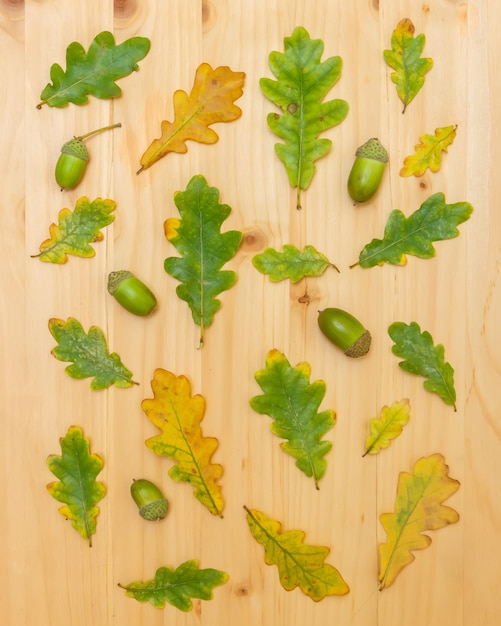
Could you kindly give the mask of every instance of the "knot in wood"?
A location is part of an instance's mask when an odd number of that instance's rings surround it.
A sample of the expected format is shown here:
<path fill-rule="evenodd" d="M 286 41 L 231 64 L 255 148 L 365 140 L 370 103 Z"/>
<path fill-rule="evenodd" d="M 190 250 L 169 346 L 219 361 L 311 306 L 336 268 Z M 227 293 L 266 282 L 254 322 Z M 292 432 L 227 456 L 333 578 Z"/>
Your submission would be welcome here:
<path fill-rule="evenodd" d="M 25 4 L 25 0 L 0 0 L 0 12 L 4 14 L 8 19 L 16 20 L 23 19 L 24 15 Z"/>
<path fill-rule="evenodd" d="M 215 7 L 213 3 L 209 0 L 202 0 L 202 32 L 206 33 L 211 30 L 214 26 L 217 19 L 217 15 Z"/>
<path fill-rule="evenodd" d="M 122 19 L 126 19 L 132 17 L 137 11 L 137 0 L 114 0 L 114 14 L 116 18 Z"/>

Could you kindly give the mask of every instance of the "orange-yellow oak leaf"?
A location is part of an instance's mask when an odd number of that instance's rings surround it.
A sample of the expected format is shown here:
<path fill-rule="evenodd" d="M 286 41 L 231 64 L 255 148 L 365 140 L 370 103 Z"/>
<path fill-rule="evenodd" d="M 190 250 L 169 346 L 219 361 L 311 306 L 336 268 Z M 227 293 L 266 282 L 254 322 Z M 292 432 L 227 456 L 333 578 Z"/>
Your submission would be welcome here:
<path fill-rule="evenodd" d="M 419 177 L 423 175 L 427 169 L 435 173 L 440 169 L 442 161 L 442 152 L 447 153 L 447 149 L 453 142 L 456 136 L 457 125 L 452 125 L 446 127 L 436 128 L 434 135 L 429 134 L 425 134 L 420 137 L 420 143 L 415 145 L 415 150 L 414 154 L 407 156 L 404 160 L 403 166 L 400 171 L 400 176 L 405 177 L 413 175 Z"/>
<path fill-rule="evenodd" d="M 190 483 L 195 489 L 194 496 L 213 514 L 221 517 L 224 506 L 221 486 L 217 483 L 224 471 L 221 465 L 212 463 L 212 457 L 218 447 L 219 443 L 216 438 L 203 436 L 201 425 L 205 412 L 205 398 L 199 394 L 192 396 L 190 383 L 184 375 L 178 376 L 159 367 L 155 370 L 151 386 L 155 398 L 143 400 L 141 406 L 149 420 L 162 432 L 146 440 L 146 444 L 156 455 L 169 457 L 178 463 L 167 472 L 174 481 Z"/>
<path fill-rule="evenodd" d="M 424 531 L 440 529 L 459 520 L 459 515 L 456 510 L 442 504 L 459 489 L 460 482 L 448 476 L 449 469 L 442 454 L 437 453 L 427 457 L 422 457 L 415 463 L 413 473 L 401 472 L 398 481 L 395 508 L 394 513 L 384 513 L 379 518 L 387 536 L 386 542 L 379 545 L 379 586 L 381 590 L 391 585 L 404 567 L 414 561 L 414 551 L 427 548 L 432 540 Z"/>
<path fill-rule="evenodd" d="M 230 122 L 239 118 L 243 112 L 233 102 L 242 96 L 245 73 L 241 72 L 233 72 L 228 66 L 221 66 L 214 69 L 207 63 L 202 63 L 197 69 L 192 90 L 189 95 L 183 90 L 176 90 L 173 98 L 175 118 L 173 122 L 162 120 L 161 127 L 162 134 L 159 139 L 155 139 L 144 153 L 140 160 L 141 166 L 138 173 L 148 168 L 169 152 L 183 153 L 187 152 L 186 140 L 190 140 L 205 144 L 215 144 L 218 140 L 218 134 L 209 126 L 218 122 Z"/>

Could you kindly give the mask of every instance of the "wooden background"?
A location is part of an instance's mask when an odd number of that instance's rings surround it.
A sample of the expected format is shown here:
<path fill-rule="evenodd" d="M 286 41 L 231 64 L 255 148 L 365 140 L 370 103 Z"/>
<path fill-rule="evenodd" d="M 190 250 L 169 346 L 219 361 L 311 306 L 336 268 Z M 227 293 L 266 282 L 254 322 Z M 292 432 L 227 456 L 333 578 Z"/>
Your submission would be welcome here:
<path fill-rule="evenodd" d="M 0 302 L 1 398 L 0 616 L 6 626 L 160 625 L 173 624 L 290 626 L 336 624 L 347 626 L 494 626 L 501 619 L 501 354 L 501 178 L 497 171 L 501 157 L 500 6 L 496 0 L 249 0 L 0 0 L 1 113 L 1 294 Z M 275 107 L 260 94 L 259 77 L 270 76 L 268 57 L 299 24 L 325 43 L 324 57 L 341 55 L 343 74 L 327 98 L 346 98 L 351 109 L 344 123 L 324 134 L 333 140 L 332 151 L 321 161 L 300 213 L 264 118 Z M 177 214 L 172 195 L 201 173 L 233 210 L 223 228 L 244 231 L 243 245 L 229 267 L 238 273 L 238 283 L 222 296 L 223 305 L 207 335 L 204 350 L 197 350 L 198 332 L 186 304 L 175 297 L 176 282 L 163 271 L 163 260 L 176 252 L 163 236 L 163 220 Z M 192 488 L 169 479 L 170 460 L 157 458 L 143 443 L 155 430 L 140 409 L 141 399 L 152 397 L 150 381 L 157 366 L 185 376 L 208 401 L 203 431 L 221 441 L 215 460 L 224 465 L 225 519 L 214 518 L 192 496 Z M 271 435 L 269 418 L 252 412 L 248 398 L 261 392 L 253 378 L 272 347 L 284 352 L 292 364 L 309 361 L 313 380 L 324 379 L 328 389 L 322 408 L 334 408 L 338 417 L 326 474 L 317 493 Z M 462 488 L 448 501 L 461 515 L 457 524 L 431 534 L 432 542 L 386 591 L 377 591 L 377 544 L 384 539 L 378 515 L 393 510 L 398 474 L 433 452 L 441 452 Z M 213 147 L 191 143 L 187 154 L 169 156 L 136 177 L 142 152 L 159 133 L 161 119 L 172 119 L 172 93 L 179 88 L 189 91 L 201 61 L 247 73 L 240 121 L 214 126 L 221 139 Z M 118 43 L 134 35 L 150 37 L 153 46 L 137 72 L 119 82 L 124 94 L 112 102 L 93 99 L 85 106 L 35 109 L 53 62 L 65 65 L 65 47 L 74 40 L 87 46 L 101 30 L 112 30 Z M 437 244 L 434 260 L 410 258 L 406 267 L 348 268 L 366 243 L 381 233 L 390 211 L 398 207 L 408 215 L 437 190 L 445 193 L 448 202 L 469 201 L 475 211 L 457 239 Z M 248 532 L 243 505 L 261 510 L 290 528 L 304 529 L 308 543 L 330 546 L 329 560 L 350 584 L 350 594 L 314 603 L 300 591 L 284 592 L 274 566 L 265 566 L 263 551 Z M 70 425 L 79 425 L 106 464 L 100 477 L 108 486 L 91 550 L 59 513 L 45 486 L 54 478 L 45 463 Z M 73 316 L 87 328 L 97 324 L 141 384 L 135 388 L 92 392 L 88 380 L 72 381 L 49 352 L 55 345 L 47 326 L 49 318 Z M 60 267 L 31 258 L 62 207 L 72 208 L 81 195 L 114 198 L 117 215 L 92 259 L 73 258 Z M 192 560 L 229 572 L 230 581 L 186 615 L 169 605 L 162 611 L 127 598 L 118 584 L 152 577 L 157 567 Z M 416 321 L 446 347 L 446 356 L 455 368 L 457 413 L 422 388 L 422 380 L 398 369 L 386 328 L 396 320 Z M 425 54 L 435 60 L 424 87 L 404 115 L 382 55 L 400 18 L 409 17 L 427 38 Z M 315 245 L 342 270 L 296 284 L 271 282 L 252 267 L 252 255 L 286 243 Z M 356 147 L 374 135 L 389 149 L 390 163 L 377 198 L 363 207 L 353 207 L 345 188 Z M 321 336 L 317 327 L 317 309 L 337 305 L 358 316 L 374 335 L 371 353 L 359 361 L 347 359 Z M 84 182 L 74 191 L 61 193 L 52 176 L 61 145 L 71 137 L 119 120 L 123 127 L 88 141 L 91 159 Z M 438 173 L 419 178 L 399 178 L 399 168 L 422 134 L 449 124 L 458 124 L 457 136 Z M 161 305 L 147 321 L 128 314 L 106 293 L 106 274 L 115 269 L 131 269 L 154 289 Z M 408 397 L 411 403 L 411 420 L 401 437 L 377 457 L 361 457 L 369 420 L 386 404 Z M 170 514 L 161 524 L 145 523 L 128 494 L 132 479 L 144 476 L 161 483 L 172 504 Z"/>

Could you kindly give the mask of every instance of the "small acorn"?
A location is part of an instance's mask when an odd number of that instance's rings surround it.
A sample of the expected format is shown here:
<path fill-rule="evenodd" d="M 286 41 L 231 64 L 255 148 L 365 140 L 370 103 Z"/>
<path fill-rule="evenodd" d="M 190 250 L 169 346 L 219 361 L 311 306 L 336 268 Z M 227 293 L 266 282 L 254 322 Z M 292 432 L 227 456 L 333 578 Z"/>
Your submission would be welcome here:
<path fill-rule="evenodd" d="M 149 287 L 140 280 L 134 276 L 132 272 L 125 270 L 110 272 L 107 285 L 108 292 L 129 312 L 139 316 L 148 316 L 157 306 L 157 299 Z"/>
<path fill-rule="evenodd" d="M 167 514 L 169 506 L 168 500 L 164 496 L 158 487 L 150 481 L 146 479 L 133 479 L 130 489 L 131 495 L 133 499 L 139 508 L 139 513 L 142 518 L 148 521 L 156 521 L 164 519 Z"/>
<path fill-rule="evenodd" d="M 79 137 L 75 137 L 64 144 L 61 149 L 61 153 L 57 162 L 55 172 L 56 181 L 61 189 L 73 189 L 79 184 L 83 177 L 89 160 L 89 153 L 87 148 L 83 142 L 83 140 L 95 134 L 121 126 L 121 123 L 113 124 L 90 132 Z"/>
<path fill-rule="evenodd" d="M 343 310 L 336 308 L 327 308 L 319 312 L 318 324 L 323 334 L 335 345 L 344 351 L 345 356 L 356 358 L 363 356 L 368 353 L 371 343 L 371 335 L 357 319 L 349 313 Z"/>
<path fill-rule="evenodd" d="M 364 144 L 357 149 L 355 156 L 356 157 L 348 178 L 348 191 L 351 198 L 358 203 L 362 203 L 371 199 L 377 191 L 380 185 L 388 158 L 388 153 L 377 138 L 371 138 Z"/>

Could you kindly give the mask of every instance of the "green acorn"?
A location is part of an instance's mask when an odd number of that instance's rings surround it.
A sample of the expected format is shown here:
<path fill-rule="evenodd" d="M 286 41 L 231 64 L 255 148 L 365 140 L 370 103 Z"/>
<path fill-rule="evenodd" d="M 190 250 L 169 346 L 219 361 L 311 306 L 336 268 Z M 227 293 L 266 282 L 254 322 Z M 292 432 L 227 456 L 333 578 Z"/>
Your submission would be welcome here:
<path fill-rule="evenodd" d="M 139 513 L 142 518 L 148 521 L 157 521 L 165 518 L 168 511 L 169 505 L 168 501 L 157 486 L 147 479 L 134 479 L 131 485 L 130 489 L 132 497 L 139 508 Z"/>
<path fill-rule="evenodd" d="M 150 288 L 133 275 L 132 272 L 125 270 L 110 272 L 107 285 L 108 292 L 128 311 L 139 316 L 148 316 L 157 306 L 157 300 Z"/>
<path fill-rule="evenodd" d="M 95 134 L 121 126 L 121 123 L 113 124 L 90 132 L 79 137 L 75 137 L 67 142 L 62 146 L 60 155 L 56 165 L 55 174 L 56 181 L 62 189 L 73 189 L 79 184 L 83 177 L 89 160 L 89 153 L 87 148 L 83 142 L 83 140 Z"/>
<path fill-rule="evenodd" d="M 349 313 L 343 310 L 336 308 L 327 308 L 319 312 L 318 320 L 318 324 L 323 334 L 335 345 L 344 351 L 345 356 L 356 358 L 363 356 L 368 353 L 371 343 L 371 335 L 357 319 Z"/>
<path fill-rule="evenodd" d="M 348 178 L 348 191 L 350 196 L 355 202 L 362 203 L 367 201 L 373 197 L 377 191 L 380 185 L 388 158 L 388 153 L 377 138 L 371 138 L 364 144 L 358 148 L 355 155 L 356 157 Z"/>

